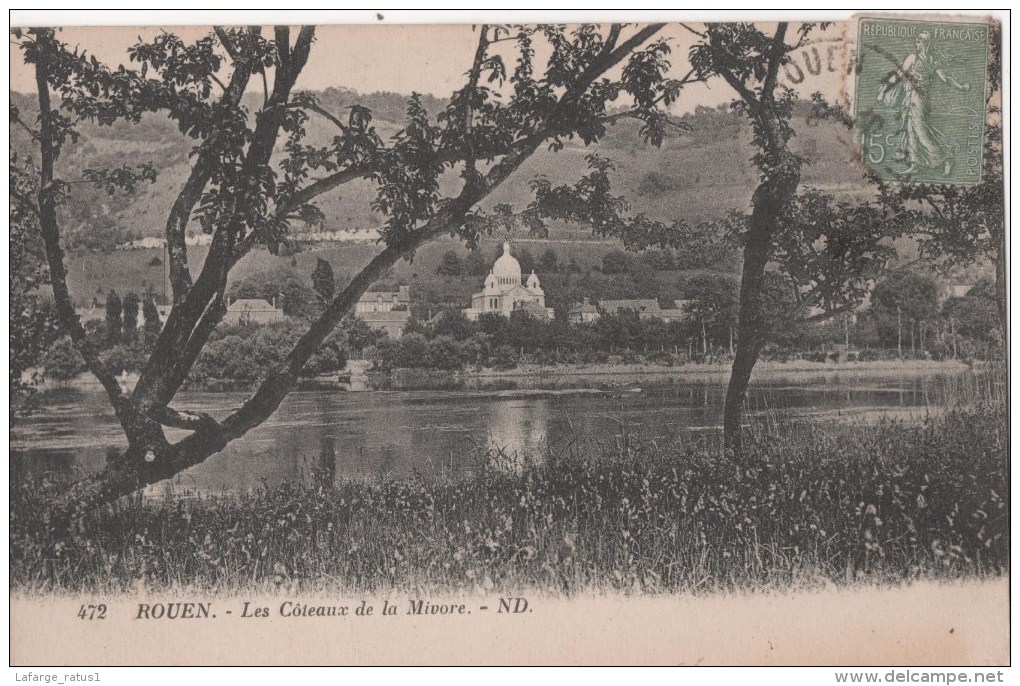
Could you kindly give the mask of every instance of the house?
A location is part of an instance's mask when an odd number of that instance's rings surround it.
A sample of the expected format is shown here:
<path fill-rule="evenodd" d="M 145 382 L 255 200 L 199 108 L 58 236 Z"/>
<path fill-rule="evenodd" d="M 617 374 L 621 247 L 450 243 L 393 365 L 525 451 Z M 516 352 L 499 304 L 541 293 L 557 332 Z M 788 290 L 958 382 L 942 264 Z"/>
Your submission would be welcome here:
<path fill-rule="evenodd" d="M 276 307 L 276 300 L 274 296 L 272 303 L 260 298 L 238 298 L 228 303 L 227 311 L 223 319 L 224 323 L 231 324 L 249 323 L 262 324 L 283 320 L 284 316 L 283 310 Z"/>
<path fill-rule="evenodd" d="M 355 313 L 365 319 L 364 315 L 370 313 L 376 313 L 396 311 L 409 311 L 410 300 L 409 285 L 400 285 L 397 291 L 377 291 L 364 293 L 355 306 Z"/>
<path fill-rule="evenodd" d="M 626 300 L 603 300 L 599 302 L 599 309 L 606 314 L 618 314 L 622 311 L 632 311 L 637 313 L 640 319 L 644 320 L 648 320 L 660 318 L 661 311 L 657 299 L 628 299 Z"/>
<path fill-rule="evenodd" d="M 673 300 L 673 308 L 664 308 L 660 310 L 659 317 L 666 322 L 675 322 L 684 321 L 688 316 L 690 307 L 696 301 L 687 299 L 685 300 Z"/>
<path fill-rule="evenodd" d="M 398 338 L 402 335 L 405 328 L 410 319 L 410 310 L 394 310 L 386 312 L 371 312 L 358 315 L 371 329 L 382 329 L 388 334 L 390 338 Z"/>
<path fill-rule="evenodd" d="M 572 324 L 590 323 L 598 320 L 600 315 L 597 307 L 591 302 L 589 298 L 585 298 L 583 302 L 571 304 L 568 310 L 568 321 Z"/>
<path fill-rule="evenodd" d="M 355 306 L 355 314 L 365 322 L 371 329 L 384 329 L 392 339 L 400 337 L 411 316 L 410 309 L 410 295 L 409 286 L 401 284 L 396 291 L 377 291 L 364 293 Z"/>

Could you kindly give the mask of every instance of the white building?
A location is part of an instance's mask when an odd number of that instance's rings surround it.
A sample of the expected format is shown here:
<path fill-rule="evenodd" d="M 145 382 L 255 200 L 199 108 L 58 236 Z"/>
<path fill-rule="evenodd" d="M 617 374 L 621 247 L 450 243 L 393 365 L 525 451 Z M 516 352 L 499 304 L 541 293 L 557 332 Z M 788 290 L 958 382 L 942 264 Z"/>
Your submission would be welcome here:
<path fill-rule="evenodd" d="M 540 319 L 553 319 L 554 309 L 545 307 L 545 296 L 537 276 L 533 270 L 524 283 L 520 263 L 511 255 L 509 243 L 504 243 L 502 255 L 496 260 L 484 283 L 483 290 L 472 295 L 472 306 L 462 311 L 469 320 L 477 320 L 482 314 L 493 313 L 509 317 L 514 310 L 523 310 Z"/>

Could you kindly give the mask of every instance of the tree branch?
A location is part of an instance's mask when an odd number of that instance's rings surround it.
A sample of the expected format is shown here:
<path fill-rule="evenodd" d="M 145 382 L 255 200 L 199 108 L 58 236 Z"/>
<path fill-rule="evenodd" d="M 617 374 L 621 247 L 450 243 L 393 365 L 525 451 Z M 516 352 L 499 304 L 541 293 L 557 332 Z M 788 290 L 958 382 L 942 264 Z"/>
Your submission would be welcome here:
<path fill-rule="evenodd" d="M 822 322 L 837 316 L 841 314 L 845 314 L 851 312 L 856 308 L 856 304 L 852 303 L 849 303 L 832 310 L 828 310 L 801 320 L 801 322 L 809 324 Z"/>
<path fill-rule="evenodd" d="M 174 306 L 132 396 L 140 399 L 143 406 L 164 405 L 173 398 L 197 357 L 198 349 L 189 360 L 192 340 L 202 340 L 203 331 L 197 327 L 213 298 L 223 293 L 230 270 L 236 263 L 236 249 L 234 237 L 241 233 L 241 227 L 233 224 L 217 228 L 198 279 L 188 292 L 184 302 Z M 258 118 L 239 172 L 240 178 L 255 179 L 269 163 L 283 120 L 282 105 L 287 102 L 297 78 L 307 61 L 314 32 L 314 27 L 303 27 L 294 46 L 289 46 L 289 28 L 276 26 L 276 35 L 281 56 L 281 63 L 276 73 L 270 107 L 263 111 Z"/>
<path fill-rule="evenodd" d="M 703 36 L 708 42 L 708 46 L 711 52 L 713 70 L 720 76 L 734 89 L 753 111 L 757 112 L 760 104 L 758 99 L 748 86 L 731 71 L 727 65 L 727 59 L 721 53 L 723 48 L 719 43 L 720 37 L 718 31 L 714 31 L 710 28 L 707 34 Z"/>
<path fill-rule="evenodd" d="M 289 213 L 298 207 L 307 203 L 322 194 L 354 180 L 371 176 L 378 168 L 372 164 L 362 164 L 353 166 L 336 172 L 313 182 L 294 193 L 286 202 L 277 208 L 277 216 L 281 216 Z M 247 241 L 242 241 L 242 245 Z"/>
<path fill-rule="evenodd" d="M 215 297 L 202 315 L 174 365 L 167 381 L 167 388 L 178 389 L 182 386 L 204 347 L 208 341 L 212 333 L 222 320 L 227 310 L 226 302 L 221 294 Z M 234 265 L 236 261 L 231 263 L 230 268 Z"/>
<path fill-rule="evenodd" d="M 474 171 L 476 162 L 471 138 L 472 130 L 472 120 L 474 115 L 471 103 L 471 97 L 477 91 L 477 87 L 488 44 L 488 26 L 483 24 L 480 28 L 479 37 L 471 68 L 470 67 L 468 82 L 463 90 L 464 98 L 464 103 L 462 115 L 463 121 L 463 133 L 466 147 L 465 162 L 466 168 L 470 171 Z"/>
<path fill-rule="evenodd" d="M 785 35 L 788 29 L 788 22 L 780 22 L 772 40 L 772 46 L 768 63 L 766 75 L 763 85 L 763 90 L 762 94 L 763 98 L 772 99 L 772 96 L 776 82 L 778 70 L 786 53 Z"/>
<path fill-rule="evenodd" d="M 188 263 L 185 231 L 193 210 L 210 178 L 217 159 L 217 154 L 208 138 L 207 138 L 189 175 L 170 210 L 165 227 L 171 287 L 175 304 L 183 301 L 192 283 L 192 279 Z M 220 105 L 231 108 L 239 105 L 251 76 L 250 62 L 238 56 L 237 49 L 222 27 L 213 28 L 235 63 L 230 81 L 219 101 Z"/>
<path fill-rule="evenodd" d="M 325 118 L 339 128 L 342 132 L 346 133 L 348 130 L 347 126 L 343 124 L 341 120 L 314 102 L 311 102 L 300 105 L 304 108 L 314 112 Z"/>
<path fill-rule="evenodd" d="M 622 119 L 634 119 L 642 121 L 645 120 L 641 112 L 637 110 L 627 110 L 625 111 L 603 116 L 598 120 L 603 123 L 614 123 Z M 689 132 L 690 128 L 674 117 L 664 116 L 663 121 L 671 127 L 679 131 L 685 132 Z"/>
<path fill-rule="evenodd" d="M 63 250 L 60 245 L 60 232 L 56 209 L 56 199 L 54 177 L 54 164 L 58 153 L 51 122 L 51 108 L 49 88 L 49 46 L 44 44 L 53 37 L 37 36 L 35 73 L 41 125 L 40 133 L 38 137 L 41 161 L 40 172 L 40 188 L 38 196 L 38 215 L 56 308 L 57 315 L 61 325 L 84 360 L 89 370 L 102 384 L 128 436 L 132 436 L 126 400 L 114 375 L 100 360 L 97 349 L 88 338 L 76 312 L 67 287 Z"/>
<path fill-rule="evenodd" d="M 662 30 L 665 24 L 652 24 L 642 28 L 619 47 L 600 59 L 597 72 L 592 67 L 579 77 L 560 101 L 561 105 L 569 99 L 579 97 L 591 84 L 598 75 L 613 67 L 634 49 Z M 376 170 L 374 166 L 366 164 L 341 170 L 312 183 L 295 193 L 277 212 L 278 216 L 289 212 L 299 206 L 307 203 L 319 195 L 356 179 L 369 176 Z M 447 152 L 441 159 L 445 162 L 454 162 L 463 158 L 462 154 Z M 515 146 L 510 146 L 503 150 L 485 152 L 492 155 L 507 154 L 512 153 Z M 480 53 L 484 54 L 482 43 L 483 37 L 480 37 L 473 64 L 477 63 Z M 250 249 L 255 243 L 246 239 L 240 245 Z M 683 78 L 688 79 L 693 71 Z M 692 82 L 704 79 L 691 79 Z"/>
<path fill-rule="evenodd" d="M 657 24 L 648 24 L 637 32 L 600 60 L 595 60 L 602 63 L 599 69 L 599 74 L 603 73 L 616 64 L 635 49 L 648 40 L 667 25 L 663 23 Z M 586 76 L 582 76 L 582 81 L 586 80 Z M 590 85 L 590 80 L 587 85 Z"/>
<path fill-rule="evenodd" d="M 238 57 L 238 53 L 233 41 L 222 26 L 214 26 L 213 30 L 231 59 L 236 61 Z"/>
<path fill-rule="evenodd" d="M 758 109 L 760 104 L 757 98 L 751 90 L 730 71 L 725 68 L 717 68 L 716 72 L 725 79 L 728 83 L 755 112 Z"/>
<path fill-rule="evenodd" d="M 260 66 L 260 72 L 263 89 L 264 98 L 263 107 L 264 108 L 268 106 L 269 99 L 269 95 L 267 78 L 266 71 L 264 66 Z"/>
<path fill-rule="evenodd" d="M 37 140 L 39 136 L 39 132 L 27 125 L 20 116 L 14 116 L 13 120 L 26 130 L 32 138 L 33 140 Z"/>
<path fill-rule="evenodd" d="M 422 228 L 412 233 L 409 241 L 399 245 L 389 245 L 363 268 L 340 294 L 333 299 L 324 311 L 297 343 L 285 359 L 276 366 L 251 397 L 239 408 L 222 422 L 227 437 L 231 440 L 242 435 L 267 419 L 289 393 L 308 359 L 320 346 L 327 336 L 354 307 L 357 301 L 382 274 L 402 257 L 432 239 L 449 231 L 463 222 L 466 213 L 478 198 L 477 191 L 469 191 L 467 186 L 459 199 L 450 203 Z"/>
<path fill-rule="evenodd" d="M 214 74 L 210 74 L 210 78 L 220 87 L 224 93 L 227 89 L 226 85 Z"/>
<path fill-rule="evenodd" d="M 623 28 L 622 24 L 616 23 L 611 25 L 610 30 L 604 45 L 604 49 L 611 52 L 615 47 Z"/>
<path fill-rule="evenodd" d="M 210 178 L 217 163 L 217 153 L 208 138 L 170 211 L 165 228 L 171 284 L 174 300 L 172 309 L 135 387 L 133 397 L 140 397 L 150 394 L 155 386 L 164 386 L 178 358 L 184 350 L 195 326 L 216 291 L 215 284 L 208 273 L 215 262 L 214 255 L 220 240 L 215 237 L 200 275 L 203 287 L 196 293 L 188 266 L 185 230 L 193 210 Z M 220 99 L 220 104 L 229 107 L 237 107 L 244 93 L 251 75 L 250 61 L 240 58 L 236 60 L 228 89 Z M 226 33 L 219 29 L 217 35 L 231 45 L 230 52 L 237 54 Z M 162 399 L 164 393 L 154 393 Z M 260 30 L 251 28 L 249 32 Z"/>
<path fill-rule="evenodd" d="M 201 412 L 179 411 L 169 407 L 153 407 L 147 412 L 147 416 L 162 425 L 175 428 L 200 431 L 219 431 L 223 428 L 211 415 Z"/>
<path fill-rule="evenodd" d="M 680 26 L 691 33 L 703 39 L 707 39 L 708 35 L 705 33 L 697 31 L 687 24 L 680 21 L 679 26 Z"/>
<path fill-rule="evenodd" d="M 289 60 L 290 54 L 290 31 L 288 26 L 278 26 L 274 26 L 274 38 L 277 46 L 277 50 L 280 57 L 280 63 L 279 67 L 283 68 Z"/>

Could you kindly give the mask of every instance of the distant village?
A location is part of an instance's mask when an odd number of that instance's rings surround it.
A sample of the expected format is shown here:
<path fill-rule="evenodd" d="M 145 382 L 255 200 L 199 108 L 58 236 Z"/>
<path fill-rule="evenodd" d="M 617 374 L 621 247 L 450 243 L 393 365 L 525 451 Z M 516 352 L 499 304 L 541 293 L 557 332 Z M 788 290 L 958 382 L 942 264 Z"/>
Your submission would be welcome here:
<path fill-rule="evenodd" d="M 472 295 L 470 306 L 461 310 L 468 320 L 477 321 L 484 314 L 494 314 L 508 317 L 515 311 L 522 311 L 541 321 L 552 321 L 555 317 L 554 310 L 546 305 L 539 277 L 533 271 L 525 278 L 519 261 L 513 256 L 510 243 L 506 242 L 482 284 L 482 290 Z M 570 305 L 566 319 L 572 324 L 593 323 L 605 314 L 617 314 L 627 311 L 635 313 L 643 321 L 679 322 L 684 320 L 689 300 L 674 300 L 672 308 L 661 308 L 657 299 L 605 299 L 595 302 L 587 298 Z M 411 295 L 409 286 L 401 285 L 394 291 L 372 291 L 364 293 L 355 305 L 355 313 L 369 328 L 385 331 L 390 338 L 400 338 L 411 319 Z M 223 321 L 227 325 L 251 324 L 262 325 L 282 321 L 285 315 L 283 305 L 278 299 L 246 298 L 230 298 Z M 77 312 L 82 322 L 101 321 L 106 317 L 106 306 L 94 297 L 91 306 L 78 308 Z M 375 240 L 367 236 L 373 229 L 355 232 L 323 232 L 321 236 L 317 234 L 302 234 L 303 240 L 332 241 L 335 234 L 345 234 L 348 240 Z M 125 250 L 163 248 L 165 239 L 149 237 L 120 246 Z M 160 323 L 165 323 L 171 307 L 167 304 L 155 304 Z M 202 242 L 192 242 L 188 245 L 202 245 Z M 189 241 L 208 237 L 203 235 Z"/>
<path fill-rule="evenodd" d="M 555 319 L 554 310 L 546 305 L 545 294 L 538 275 L 533 271 L 525 277 L 520 262 L 513 256 L 510 242 L 505 242 L 499 255 L 484 278 L 481 290 L 472 295 L 470 305 L 461 311 L 469 321 L 477 321 L 482 315 L 493 314 L 509 317 L 514 311 L 522 311 L 542 322 Z M 693 300 L 685 299 L 673 300 L 670 307 L 662 307 L 658 299 L 584 299 L 579 302 L 570 303 L 565 320 L 574 325 L 594 323 L 607 314 L 634 313 L 641 321 L 682 322 L 688 319 Z M 355 313 L 369 328 L 385 331 L 390 338 L 400 338 L 411 319 L 411 291 L 409 285 L 399 285 L 396 290 L 369 291 L 363 294 L 355 306 Z M 229 299 L 224 322 L 229 325 L 248 324 L 268 324 L 283 320 L 285 315 L 281 296 L 268 299 L 239 297 Z M 306 242 L 357 241 L 375 242 L 379 232 L 374 229 L 298 234 L 297 240 Z M 105 304 L 94 298 L 91 306 L 77 308 L 77 313 L 83 322 L 102 320 L 106 315 Z M 166 239 L 150 237 L 123 244 L 120 249 L 135 250 L 163 248 Z M 974 284 L 952 284 L 947 287 L 946 298 L 961 298 L 972 288 Z M 160 324 L 166 321 L 171 305 L 156 303 Z M 188 245 L 203 245 L 207 243 L 208 235 L 188 236 Z M 432 321 L 441 316 L 441 312 L 432 316 Z"/>

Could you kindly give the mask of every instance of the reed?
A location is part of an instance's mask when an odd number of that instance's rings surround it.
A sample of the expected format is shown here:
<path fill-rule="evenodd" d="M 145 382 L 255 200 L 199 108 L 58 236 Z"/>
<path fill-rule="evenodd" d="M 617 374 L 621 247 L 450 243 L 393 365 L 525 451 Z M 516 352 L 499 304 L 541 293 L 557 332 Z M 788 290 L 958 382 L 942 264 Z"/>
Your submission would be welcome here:
<path fill-rule="evenodd" d="M 917 423 L 883 420 L 875 424 L 760 422 L 748 430 L 744 457 L 739 462 L 722 452 L 715 435 L 682 432 L 666 440 L 645 441 L 622 426 L 614 435 L 576 439 L 528 456 L 490 448 L 477 451 L 477 468 L 467 475 L 422 474 L 402 481 L 315 480 L 232 495 L 125 500 L 81 521 L 72 531 L 58 532 L 48 525 L 46 507 L 53 485 L 37 481 L 11 490 L 11 589 L 22 592 L 129 592 L 142 585 L 150 590 L 383 592 L 548 591 L 565 594 L 596 590 L 663 593 L 698 593 L 1000 575 L 1008 571 L 1007 413 L 1001 386 L 959 389 L 961 404 Z"/>

